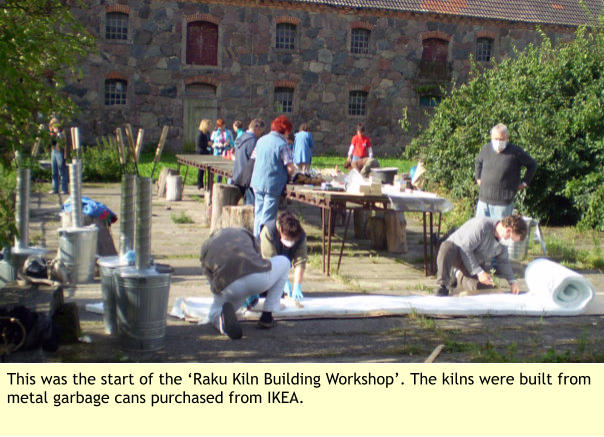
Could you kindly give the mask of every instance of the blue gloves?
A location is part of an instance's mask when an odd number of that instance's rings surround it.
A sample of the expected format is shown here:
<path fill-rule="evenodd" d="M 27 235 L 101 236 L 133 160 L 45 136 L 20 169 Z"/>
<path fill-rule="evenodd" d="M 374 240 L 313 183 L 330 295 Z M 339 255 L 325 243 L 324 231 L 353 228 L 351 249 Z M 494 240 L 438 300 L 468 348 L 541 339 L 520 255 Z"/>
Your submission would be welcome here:
<path fill-rule="evenodd" d="M 293 292 L 291 296 L 294 300 L 298 301 L 302 300 L 304 296 L 303 295 L 301 287 L 301 286 L 299 283 L 294 285 L 294 287 Z"/>
<path fill-rule="evenodd" d="M 288 280 L 285 284 L 283 289 L 283 293 L 286 295 L 291 297 L 292 293 L 292 289 L 290 281 Z"/>
<path fill-rule="evenodd" d="M 243 307 L 250 311 L 258 302 L 259 300 L 259 295 L 257 294 L 256 294 L 248 297 L 244 303 Z"/>

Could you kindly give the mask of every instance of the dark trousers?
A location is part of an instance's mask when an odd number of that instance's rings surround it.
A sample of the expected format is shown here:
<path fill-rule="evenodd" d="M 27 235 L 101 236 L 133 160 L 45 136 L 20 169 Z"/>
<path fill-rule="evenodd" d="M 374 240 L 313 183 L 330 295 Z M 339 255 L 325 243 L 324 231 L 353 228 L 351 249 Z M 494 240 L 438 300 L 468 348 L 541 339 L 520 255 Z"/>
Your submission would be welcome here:
<path fill-rule="evenodd" d="M 462 272 L 461 283 L 457 283 L 457 287 L 467 291 L 477 290 L 479 287 L 479 282 L 476 277 L 469 274 L 465 266 L 461 257 L 461 253 L 459 247 L 450 241 L 444 241 L 441 245 L 437 257 L 437 284 L 444 285 L 452 292 L 456 281 L 453 270 L 455 268 Z"/>

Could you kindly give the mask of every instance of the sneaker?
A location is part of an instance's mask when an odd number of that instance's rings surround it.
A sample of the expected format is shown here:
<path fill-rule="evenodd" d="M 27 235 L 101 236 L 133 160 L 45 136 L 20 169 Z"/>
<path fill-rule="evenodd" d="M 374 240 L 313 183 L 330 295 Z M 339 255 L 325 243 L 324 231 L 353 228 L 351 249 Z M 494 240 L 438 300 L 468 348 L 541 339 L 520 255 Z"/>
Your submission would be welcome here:
<path fill-rule="evenodd" d="M 441 285 L 439 289 L 437 290 L 436 295 L 440 297 L 447 296 L 449 295 L 449 291 L 447 287 L 445 285 Z"/>
<path fill-rule="evenodd" d="M 49 194 L 58 194 L 58 192 L 53 190 L 52 190 L 47 193 Z"/>
<path fill-rule="evenodd" d="M 242 336 L 242 329 L 238 322 L 233 305 L 230 302 L 226 302 L 223 306 L 219 322 L 220 324 L 219 329 L 222 334 L 226 334 L 229 338 L 234 339 L 240 339 Z"/>
<path fill-rule="evenodd" d="M 62 194 L 67 195 L 69 195 L 69 192 L 67 191 L 62 191 Z"/>

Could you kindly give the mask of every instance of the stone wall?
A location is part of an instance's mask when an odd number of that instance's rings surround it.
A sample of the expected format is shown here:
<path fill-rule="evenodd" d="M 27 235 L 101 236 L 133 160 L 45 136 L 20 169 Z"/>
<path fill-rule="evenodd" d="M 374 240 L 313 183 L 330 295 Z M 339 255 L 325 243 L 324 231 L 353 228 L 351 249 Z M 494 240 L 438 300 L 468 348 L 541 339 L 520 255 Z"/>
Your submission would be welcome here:
<path fill-rule="evenodd" d="M 75 12 L 98 39 L 98 51 L 82 62 L 83 79 L 66 87 L 83 110 L 77 120 L 86 141 L 92 143 L 95 137 L 112 132 L 118 125 L 129 122 L 136 128 L 144 127 L 146 142 L 157 143 L 162 125 L 170 125 L 167 148 L 182 151 L 184 139 L 183 105 L 186 83 L 199 82 L 216 85 L 217 115 L 230 123 L 238 118 L 247 123 L 251 118 L 262 117 L 268 122 L 277 115 L 273 103 L 274 85 L 285 82 L 294 86 L 294 109 L 290 117 L 296 127 L 303 121 L 309 122 L 316 144 L 316 153 L 334 152 L 345 154 L 358 121 L 364 122 L 378 156 L 399 154 L 425 121 L 427 108 L 420 106 L 418 93 L 424 83 L 418 73 L 423 38 L 437 35 L 449 40 L 448 57 L 452 77 L 458 84 L 466 79 L 469 69 L 469 56 L 474 53 L 477 35 L 485 33 L 494 37 L 494 54 L 497 59 L 511 55 L 513 45 L 521 48 L 537 39 L 537 33 L 532 26 L 499 22 L 444 18 L 440 21 L 416 15 L 380 16 L 344 14 L 336 10 L 280 9 L 215 3 L 164 1 L 123 1 L 121 7 L 129 13 L 129 40 L 113 42 L 104 39 L 106 0 L 88 1 L 89 8 Z M 185 65 L 186 18 L 195 14 L 205 14 L 219 24 L 218 67 Z M 297 48 L 291 52 L 275 49 L 275 20 L 292 16 L 297 22 Z M 127 105 L 104 106 L 104 82 L 109 76 L 127 80 Z M 369 55 L 350 54 L 350 29 L 359 23 L 371 29 Z M 351 89 L 368 91 L 366 117 L 348 116 L 348 96 Z M 403 133 L 398 122 L 404 107 L 408 107 L 408 115 L 411 125 L 409 132 Z M 553 29 L 549 35 L 555 38 L 567 38 L 573 30 Z"/>

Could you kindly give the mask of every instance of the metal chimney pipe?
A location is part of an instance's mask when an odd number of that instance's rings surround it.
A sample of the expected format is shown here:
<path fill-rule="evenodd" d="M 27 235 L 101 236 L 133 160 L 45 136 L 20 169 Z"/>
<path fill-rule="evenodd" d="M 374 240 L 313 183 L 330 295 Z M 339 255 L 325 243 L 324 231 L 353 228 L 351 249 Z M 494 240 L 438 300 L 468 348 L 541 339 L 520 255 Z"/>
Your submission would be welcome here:
<path fill-rule="evenodd" d="M 72 227 L 79 228 L 82 226 L 82 217 L 81 194 L 81 160 L 74 159 L 70 165 L 69 163 L 70 190 L 72 209 Z"/>
<path fill-rule="evenodd" d="M 149 269 L 151 262 L 151 210 L 152 188 L 153 179 L 149 178 L 137 177 L 136 208 L 135 248 L 136 254 L 136 269 L 141 270 Z"/>
<path fill-rule="evenodd" d="M 15 239 L 15 245 L 17 249 L 26 249 L 29 245 L 29 216 L 30 194 L 30 168 L 18 168 L 17 174 L 16 207 L 16 224 L 19 234 Z"/>
<path fill-rule="evenodd" d="M 124 257 L 126 253 L 134 248 L 134 234 L 135 212 L 134 190 L 135 182 L 135 176 L 131 174 L 125 174 L 122 176 L 121 197 L 121 203 L 120 210 L 121 214 L 120 231 L 120 240 L 119 244 L 120 250 L 120 257 Z"/>

